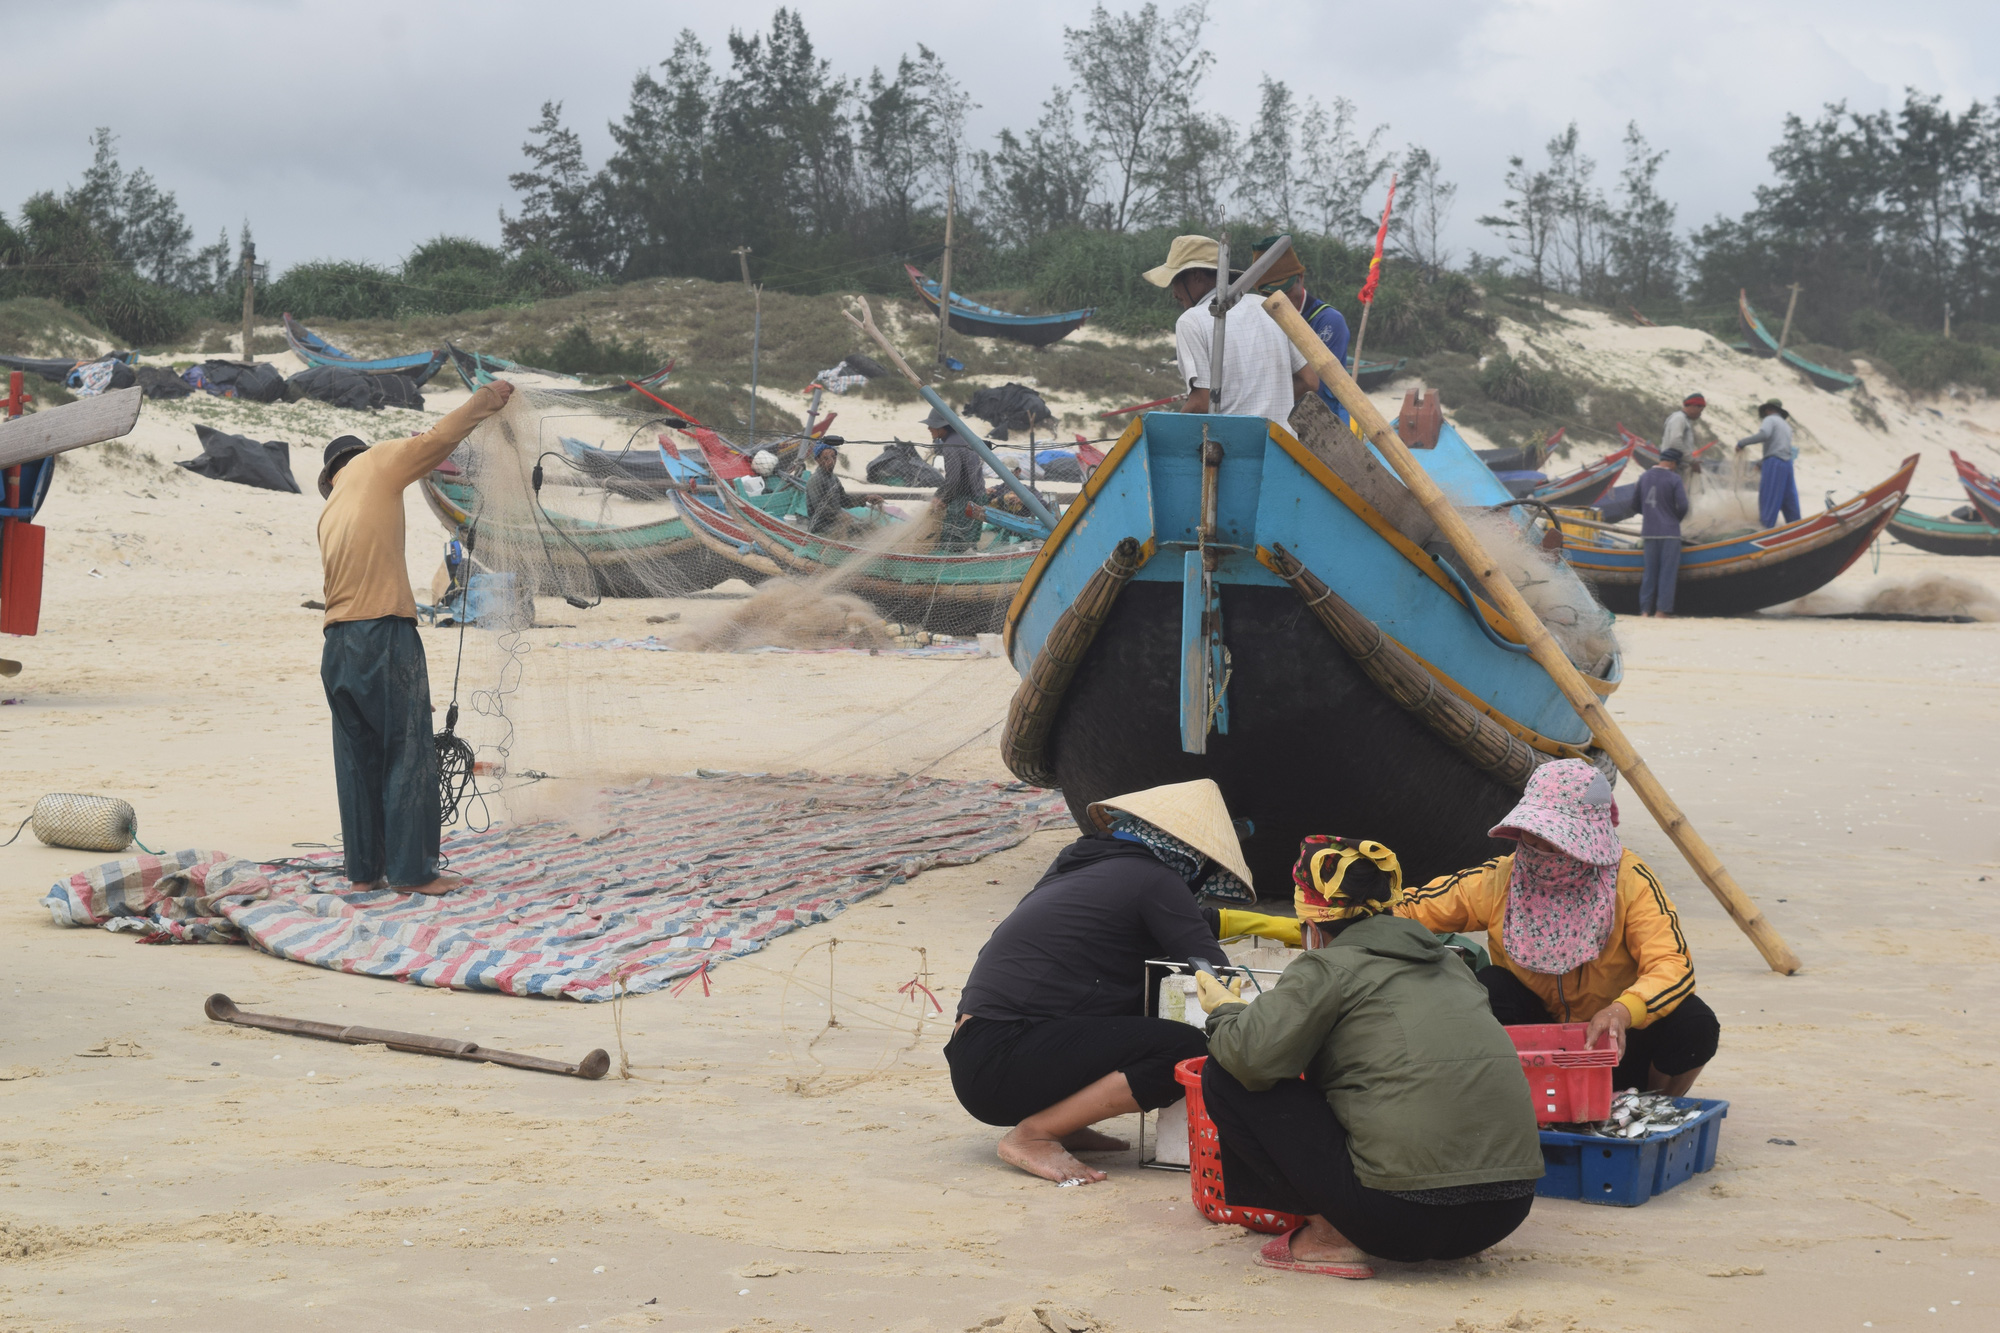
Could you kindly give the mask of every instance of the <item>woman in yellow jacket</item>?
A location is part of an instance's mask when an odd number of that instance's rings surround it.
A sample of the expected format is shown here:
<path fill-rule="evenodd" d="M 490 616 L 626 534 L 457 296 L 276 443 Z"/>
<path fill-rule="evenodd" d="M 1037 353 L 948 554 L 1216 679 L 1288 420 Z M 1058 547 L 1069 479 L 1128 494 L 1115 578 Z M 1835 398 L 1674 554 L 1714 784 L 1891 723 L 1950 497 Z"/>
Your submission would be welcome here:
<path fill-rule="evenodd" d="M 1587 1021 L 1591 1046 L 1607 1032 L 1615 1034 L 1621 1055 L 1613 1086 L 1686 1095 L 1719 1046 L 1719 1023 L 1713 1011 L 1696 995 L 1693 963 L 1674 907 L 1652 870 L 1616 837 L 1617 808 L 1607 779 L 1582 759 L 1545 764 L 1530 778 L 1520 803 L 1489 833 L 1518 842 L 1518 851 L 1409 891 L 1397 912 L 1436 932 L 1486 930 L 1493 964 L 1480 972 L 1497 1018 L 1505 1025 Z"/>

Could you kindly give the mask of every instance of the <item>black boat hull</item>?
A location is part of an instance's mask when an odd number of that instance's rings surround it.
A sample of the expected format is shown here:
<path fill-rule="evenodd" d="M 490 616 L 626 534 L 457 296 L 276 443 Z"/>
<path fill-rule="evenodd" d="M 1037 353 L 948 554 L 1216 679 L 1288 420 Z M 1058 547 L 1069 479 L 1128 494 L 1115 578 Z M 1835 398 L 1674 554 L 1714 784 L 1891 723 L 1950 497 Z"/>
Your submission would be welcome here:
<path fill-rule="evenodd" d="M 1707 577 L 1693 577 L 1685 564 L 1677 583 L 1674 616 L 1741 616 L 1802 597 L 1828 584 L 1865 550 L 1881 527 L 1872 524 L 1837 536 L 1821 546 L 1760 565 Z M 1610 582 L 1594 571 L 1579 569 L 1578 573 L 1591 586 L 1603 605 L 1617 614 L 1630 615 L 1639 613 L 1639 578 Z"/>
<path fill-rule="evenodd" d="M 1485 834 L 1518 800 L 1518 793 L 1479 771 L 1366 677 L 1288 588 L 1228 583 L 1221 590 L 1225 640 L 1232 656 L 1228 734 L 1210 734 L 1207 755 L 1186 754 L 1179 744 L 1180 583 L 1134 581 L 1123 590 L 1066 692 L 1049 741 L 1050 762 L 1080 828 L 1091 802 L 1159 784 L 1208 777 L 1219 782 L 1232 814 L 1256 825 L 1243 847 L 1260 896 L 1279 899 L 1291 894 L 1289 873 L 1300 839 L 1315 832 L 1374 838 L 1396 850 L 1411 884 L 1473 865 L 1512 848 Z"/>

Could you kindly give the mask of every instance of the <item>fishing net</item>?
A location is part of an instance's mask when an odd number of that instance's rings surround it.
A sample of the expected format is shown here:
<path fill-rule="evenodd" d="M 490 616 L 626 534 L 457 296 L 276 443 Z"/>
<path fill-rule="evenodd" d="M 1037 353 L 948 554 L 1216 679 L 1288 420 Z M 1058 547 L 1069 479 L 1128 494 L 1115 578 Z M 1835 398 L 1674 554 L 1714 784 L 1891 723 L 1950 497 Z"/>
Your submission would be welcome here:
<path fill-rule="evenodd" d="M 1686 480 L 1689 496 L 1689 512 L 1681 522 L 1683 541 L 1689 544 L 1723 541 L 1760 530 L 1758 495 L 1761 476 L 1760 460 L 1750 456 L 1749 450 L 1730 450 L 1723 458 L 1712 461 L 1704 458 L 1702 468 L 1689 470 Z"/>
<path fill-rule="evenodd" d="M 1014 679 L 992 636 L 1036 547 L 988 529 L 965 558 L 939 552 L 942 524 L 926 493 L 891 488 L 879 509 L 853 504 L 837 539 L 806 530 L 800 438 L 772 441 L 782 475 L 767 481 L 729 439 L 671 418 L 530 386 L 476 430 L 421 486 L 441 547 L 456 536 L 470 550 L 466 592 L 444 594 L 439 606 L 474 628 L 460 631 L 463 711 L 457 728 L 477 758 L 464 820 L 475 829 L 491 818 L 594 818 L 579 787 L 698 765 L 892 774 L 931 771 L 940 760 L 996 739 Z M 579 649 L 626 649 L 676 654 L 843 650 L 924 658 L 924 666 L 873 673 L 835 707 L 783 688 L 751 708 L 757 723 L 746 731 L 741 700 L 718 701 L 718 716 L 649 716 L 660 694 L 631 688 L 631 664 Z M 630 599 L 674 599 L 649 619 L 671 625 L 641 640 L 605 640 L 596 626 L 631 615 Z M 635 733 L 650 728 L 689 737 L 665 751 L 638 748 Z M 865 459 L 844 460 L 841 481 L 859 501 Z M 663 674 L 710 670 L 661 657 Z M 525 788 L 546 773 L 572 781 Z"/>
<path fill-rule="evenodd" d="M 1529 540 L 1532 529 L 1523 529 L 1505 510 L 1465 514 L 1467 523 L 1573 664 L 1587 673 L 1603 677 L 1620 651 L 1612 617 L 1566 561 Z"/>

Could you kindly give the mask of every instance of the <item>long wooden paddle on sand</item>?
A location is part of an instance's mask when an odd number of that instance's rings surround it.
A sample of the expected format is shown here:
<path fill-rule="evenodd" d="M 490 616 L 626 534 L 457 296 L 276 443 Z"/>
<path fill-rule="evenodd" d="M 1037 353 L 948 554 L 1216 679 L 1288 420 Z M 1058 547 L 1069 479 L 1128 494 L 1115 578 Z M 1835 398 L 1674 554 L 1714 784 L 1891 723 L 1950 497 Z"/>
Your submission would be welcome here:
<path fill-rule="evenodd" d="M 1534 660 L 1547 672 L 1690 865 L 1775 971 L 1790 976 L 1802 963 L 1736 882 L 1643 760 L 1593 690 L 1554 641 L 1538 617 L 1486 551 L 1444 492 L 1416 461 L 1377 408 L 1281 292 L 1266 299 L 1265 308 L 1359 425 L 1363 434 L 1386 459 L 1464 561 L 1492 603 L 1514 623 Z"/>
<path fill-rule="evenodd" d="M 253 1013 L 239 1009 L 229 997 L 220 993 L 209 996 L 204 1007 L 206 1015 L 215 1021 L 351 1044 L 382 1044 L 394 1050 L 486 1063 L 590 1079 L 600 1079 L 609 1068 L 608 1054 L 601 1049 L 591 1051 L 578 1064 L 480 1047 L 475 1043 L 426 1035 Z"/>

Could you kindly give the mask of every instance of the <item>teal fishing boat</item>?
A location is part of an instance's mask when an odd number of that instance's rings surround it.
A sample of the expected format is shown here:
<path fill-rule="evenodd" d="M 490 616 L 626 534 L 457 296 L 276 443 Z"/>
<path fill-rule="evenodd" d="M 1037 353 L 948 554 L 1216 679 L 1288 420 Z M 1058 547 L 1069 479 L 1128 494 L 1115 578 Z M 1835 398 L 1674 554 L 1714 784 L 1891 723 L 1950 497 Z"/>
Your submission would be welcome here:
<path fill-rule="evenodd" d="M 839 588 L 854 592 L 894 619 L 953 633 L 976 633 L 998 629 L 1010 603 L 1041 548 L 1039 543 L 1006 544 L 991 549 L 957 553 L 902 549 L 891 541 L 880 545 L 813 534 L 804 525 L 758 507 L 753 501 L 725 488 L 719 492 L 727 512 L 754 545 L 780 569 L 804 577 L 831 575 Z"/>
<path fill-rule="evenodd" d="M 1780 345 L 1777 339 L 1771 336 L 1748 303 L 1746 293 L 1739 290 L 1739 319 L 1745 334 L 1748 351 L 1753 355 L 1768 359 L 1775 357 L 1799 370 L 1821 388 L 1836 392 L 1851 388 L 1859 383 L 1858 378 L 1811 361 Z"/>
<path fill-rule="evenodd" d="M 1022 780 L 1060 788 L 1081 826 L 1089 804 L 1124 790 L 1207 776 L 1220 784 L 1233 814 L 1255 825 L 1245 850 L 1261 893 L 1282 893 L 1299 840 L 1311 832 L 1366 836 L 1392 845 L 1416 879 L 1474 864 L 1501 849 L 1485 833 L 1514 802 L 1530 771 L 1548 759 L 1585 756 L 1592 737 L 1547 672 L 1522 651 L 1522 634 L 1441 558 L 1442 539 L 1416 500 L 1376 454 L 1310 395 L 1285 429 L 1260 418 L 1149 413 L 1127 428 L 1034 560 L 1006 616 L 1006 647 L 1022 677 L 1002 740 L 1002 757 Z M 1461 507 L 1506 507 L 1510 495 L 1440 413 L 1423 414 L 1400 431 L 1425 469 Z M 1615 689 L 1622 667 L 1614 652 L 1584 669 L 1602 694 Z"/>

